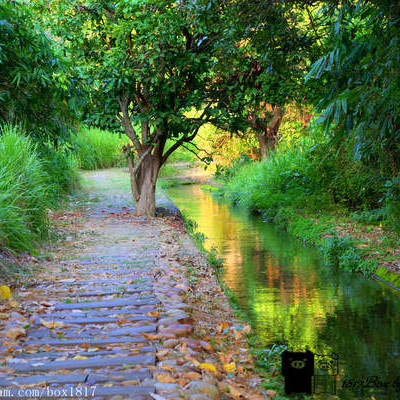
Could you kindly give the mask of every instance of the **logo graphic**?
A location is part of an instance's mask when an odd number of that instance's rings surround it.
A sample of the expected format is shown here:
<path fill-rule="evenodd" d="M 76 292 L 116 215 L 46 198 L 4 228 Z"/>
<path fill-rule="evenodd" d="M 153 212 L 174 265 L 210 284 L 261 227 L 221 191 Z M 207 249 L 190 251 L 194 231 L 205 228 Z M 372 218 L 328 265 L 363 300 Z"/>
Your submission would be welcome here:
<path fill-rule="evenodd" d="M 282 360 L 282 374 L 285 378 L 285 390 L 286 394 L 297 393 L 303 393 L 312 394 L 312 377 L 314 374 L 314 354 L 308 350 L 305 352 L 294 352 L 286 350 L 281 354 Z"/>
<path fill-rule="evenodd" d="M 339 356 L 335 353 L 330 354 L 315 354 L 315 361 L 314 388 L 313 392 L 316 394 L 328 394 L 337 395 L 337 389 L 339 370 Z"/>

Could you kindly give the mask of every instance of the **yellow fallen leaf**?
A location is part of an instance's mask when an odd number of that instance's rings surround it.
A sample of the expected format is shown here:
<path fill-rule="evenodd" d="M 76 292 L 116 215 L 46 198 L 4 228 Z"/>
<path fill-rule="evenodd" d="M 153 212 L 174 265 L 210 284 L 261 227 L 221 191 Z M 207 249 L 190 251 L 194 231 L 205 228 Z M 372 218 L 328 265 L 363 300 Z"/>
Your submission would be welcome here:
<path fill-rule="evenodd" d="M 152 317 L 158 317 L 160 314 L 160 312 L 149 312 L 146 314 Z"/>
<path fill-rule="evenodd" d="M 214 365 L 207 363 L 201 363 L 198 367 L 203 370 L 206 370 L 211 372 L 215 374 L 217 374 L 217 371 Z"/>
<path fill-rule="evenodd" d="M 60 328 L 64 327 L 65 325 L 63 322 L 59 321 L 55 321 L 53 320 L 47 321 L 43 319 L 40 319 L 41 324 L 47 328 L 49 329 Z"/>
<path fill-rule="evenodd" d="M 230 327 L 229 323 L 225 321 L 221 321 L 217 326 L 217 332 L 222 333 L 228 331 Z"/>
<path fill-rule="evenodd" d="M 149 340 L 156 340 L 160 338 L 159 335 L 155 334 L 152 334 L 142 333 L 142 336 Z"/>
<path fill-rule="evenodd" d="M 0 299 L 10 299 L 12 298 L 12 294 L 10 288 L 8 286 L 2 285 L 0 287 Z"/>
<path fill-rule="evenodd" d="M 231 373 L 235 371 L 236 367 L 236 366 L 235 362 L 230 362 L 232 363 L 228 363 L 223 365 L 224 369 L 227 373 Z"/>
<path fill-rule="evenodd" d="M 76 355 L 78 356 L 73 357 L 73 360 L 83 360 L 88 359 L 88 357 L 80 355 Z"/>

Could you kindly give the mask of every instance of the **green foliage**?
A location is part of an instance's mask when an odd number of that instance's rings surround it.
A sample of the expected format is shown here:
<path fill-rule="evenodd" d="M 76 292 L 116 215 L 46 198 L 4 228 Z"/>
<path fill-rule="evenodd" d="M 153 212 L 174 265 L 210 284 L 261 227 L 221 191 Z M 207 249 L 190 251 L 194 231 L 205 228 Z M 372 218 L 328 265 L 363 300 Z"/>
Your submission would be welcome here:
<path fill-rule="evenodd" d="M 90 128 L 82 127 L 77 132 L 72 135 L 71 140 L 74 149 L 74 153 L 78 161 L 79 167 L 86 170 L 91 170 L 103 168 L 108 168 L 116 166 L 126 165 L 126 161 L 122 152 L 122 149 L 124 142 L 118 134 L 96 128 Z"/>
<path fill-rule="evenodd" d="M 390 180 L 385 183 L 385 189 L 387 190 L 384 197 L 386 208 L 388 214 L 388 218 L 387 223 L 388 227 L 400 234 L 400 174 L 394 178 Z"/>
<path fill-rule="evenodd" d="M 52 192 L 51 196 L 58 200 L 61 194 L 68 194 L 75 191 L 80 187 L 77 161 L 74 154 L 66 149 L 52 150 L 44 148 L 39 154 L 46 172 L 49 177 L 49 182 L 52 183 Z"/>
<path fill-rule="evenodd" d="M 310 131 L 312 138 L 304 137 L 293 143 L 283 142 L 269 158 L 259 163 L 235 164 L 223 174 L 231 179 L 226 185 L 226 192 L 231 201 L 245 206 L 254 212 L 264 213 L 270 219 L 275 217 L 277 210 L 287 207 L 312 211 L 329 210 L 339 207 L 345 207 L 349 209 L 374 209 L 380 206 L 383 192 L 381 184 L 382 180 L 374 169 L 366 167 L 359 161 L 354 160 L 350 152 L 351 142 L 335 152 L 331 152 L 330 141 L 314 128 Z"/>
<path fill-rule="evenodd" d="M 331 221 L 323 217 L 323 212 L 330 213 L 337 209 L 342 210 L 357 208 L 363 210 L 378 206 L 382 191 L 378 184 L 373 188 L 374 172 L 363 167 L 358 161 L 354 161 L 346 149 L 335 154 L 328 151 L 328 142 L 318 136 L 316 131 L 314 141 L 306 138 L 290 145 L 284 144 L 273 153 L 270 158 L 258 163 L 249 163 L 241 168 L 232 167 L 233 174 L 221 190 L 232 203 L 247 207 L 254 213 L 262 214 L 263 218 L 287 230 L 307 244 L 319 247 L 323 245 L 323 254 L 328 264 L 352 271 L 360 271 L 368 275 L 376 269 L 376 263 L 366 258 L 364 253 L 353 243 L 347 239 L 337 237 Z M 372 214 L 367 211 L 359 211 L 360 215 Z M 327 235 L 335 236 L 325 241 Z"/>
<path fill-rule="evenodd" d="M 7 125 L 0 130 L 0 248 L 20 251 L 34 251 L 40 241 L 48 237 L 49 223 L 47 212 L 50 208 L 55 208 L 62 198 L 62 194 L 66 193 L 77 187 L 77 176 L 73 159 L 64 152 L 46 151 L 38 152 L 38 147 L 17 128 Z"/>
<path fill-rule="evenodd" d="M 398 67 L 400 60 L 399 44 L 400 40 L 400 24 L 398 3 L 388 1 L 353 1 L 348 0 L 341 2 L 329 1 L 322 7 L 318 21 L 328 32 L 324 45 L 324 55 L 311 67 L 306 79 L 315 78 L 320 86 L 315 86 L 314 101 L 322 114 L 320 119 L 327 129 L 335 124 L 330 133 L 338 143 L 350 135 L 355 139 L 354 156 L 363 161 L 366 165 L 373 166 L 383 174 L 390 177 L 398 174 L 400 163 L 400 102 L 398 101 L 400 93 L 400 71 Z"/>
<path fill-rule="evenodd" d="M 178 148 L 175 152 L 173 152 L 169 158 L 168 157 L 167 163 L 178 163 L 183 162 L 194 163 L 198 161 L 199 161 L 196 156 L 193 152 L 197 152 L 196 148 L 195 148 L 189 144 L 188 143 L 187 148 L 183 147 Z M 166 146 L 167 148 L 171 147 L 174 143 L 175 142 L 171 140 L 167 140 Z"/>
<path fill-rule="evenodd" d="M 225 179 L 223 180 L 228 180 L 233 177 L 238 173 L 240 169 L 247 165 L 251 162 L 251 159 L 247 156 L 241 156 L 241 157 L 233 161 L 231 165 L 227 166 L 226 166 L 220 164 L 216 164 L 216 168 L 214 174 L 215 177 Z"/>
<path fill-rule="evenodd" d="M 350 217 L 353 221 L 360 222 L 366 224 L 377 224 L 388 219 L 388 217 L 389 217 L 387 208 L 378 208 L 380 209 L 366 210 L 367 211 L 354 212 Z"/>
<path fill-rule="evenodd" d="M 246 165 L 239 169 L 237 174 L 226 185 L 227 195 L 233 203 L 241 204 L 254 212 L 263 212 L 268 216 L 275 215 L 278 209 L 288 206 L 315 209 L 329 205 L 329 194 L 319 184 L 320 178 L 315 168 L 315 163 L 311 164 L 307 156 L 311 147 L 311 142 L 306 140 L 295 147 L 279 148 L 272 154 L 270 158 L 260 162 Z"/>
<path fill-rule="evenodd" d="M 341 237 L 335 234 L 335 235 L 326 239 L 321 249 L 325 261 L 328 265 L 354 272 L 361 272 L 366 275 L 369 275 L 375 271 L 378 265 L 375 260 L 366 260 L 361 249 L 357 247 L 352 239 L 347 236 Z"/>
<path fill-rule="evenodd" d="M 40 239 L 46 236 L 48 229 L 47 209 L 55 204 L 51 195 L 53 188 L 49 181 L 42 162 L 38 158 L 35 147 L 30 140 L 26 138 L 15 128 L 5 126 L 0 137 L 0 237 L 0 247 L 16 250 L 32 250 Z"/>
<path fill-rule="evenodd" d="M 141 150 L 139 140 L 143 146 L 158 143 L 162 131 L 164 138 L 179 140 L 178 146 L 191 141 L 200 126 L 207 122 L 225 123 L 236 130 L 235 115 L 245 118 L 239 106 L 240 96 L 245 86 L 245 80 L 232 79 L 222 85 L 214 79 L 216 74 L 230 73 L 230 66 L 218 62 L 226 47 L 224 35 L 226 26 L 226 15 L 220 2 L 199 1 L 195 5 L 188 1 L 178 3 L 166 0 L 136 2 L 128 1 L 108 1 L 92 0 L 84 2 L 59 0 L 57 4 L 57 14 L 53 26 L 54 32 L 64 40 L 76 64 L 81 66 L 85 82 L 90 89 L 91 103 L 85 117 L 91 124 L 113 130 L 122 129 L 131 138 L 137 152 Z M 230 48 L 232 55 L 237 53 L 236 66 L 248 74 L 247 80 L 254 80 L 250 76 L 251 66 L 247 59 L 238 64 L 240 54 L 245 50 L 240 48 Z M 134 127 L 138 125 L 150 130 L 142 138 Z M 231 108 L 227 101 L 229 93 L 236 96 L 236 102 Z M 194 117 L 190 117 L 186 114 L 194 109 L 205 111 Z M 121 112 L 124 119 L 123 124 L 115 117 Z"/>
<path fill-rule="evenodd" d="M 27 133 L 42 141 L 52 140 L 54 142 L 62 141 L 68 134 L 68 125 L 75 117 L 75 112 L 79 104 L 75 91 L 76 82 L 66 76 L 68 69 L 67 62 L 62 51 L 41 27 L 30 2 L 11 1 L 1 1 L 0 9 L 0 123 L 12 123 L 24 126 Z"/>
<path fill-rule="evenodd" d="M 255 352 L 256 365 L 260 367 L 264 370 L 268 372 L 272 375 L 276 373 L 280 373 L 281 369 L 281 354 L 289 348 L 285 345 L 281 345 L 273 344 L 271 348 L 264 349 L 258 348 Z"/>

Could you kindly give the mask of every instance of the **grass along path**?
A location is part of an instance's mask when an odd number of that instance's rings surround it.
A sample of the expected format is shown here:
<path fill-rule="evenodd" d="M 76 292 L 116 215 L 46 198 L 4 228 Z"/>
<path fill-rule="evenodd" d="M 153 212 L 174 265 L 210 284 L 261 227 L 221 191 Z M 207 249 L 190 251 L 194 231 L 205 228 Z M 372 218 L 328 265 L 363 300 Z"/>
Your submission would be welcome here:
<path fill-rule="evenodd" d="M 54 221 L 66 232 L 66 240 L 53 250 L 48 261 L 38 266 L 35 278 L 27 285 L 15 291 L 13 299 L 0 304 L 0 390 L 15 397 L 53 397 L 63 398 L 70 397 L 100 399 L 187 399 L 196 400 L 219 399 L 256 399 L 268 398 L 267 393 L 258 390 L 261 380 L 253 370 L 252 360 L 246 347 L 246 333 L 250 328 L 236 320 L 213 273 L 202 255 L 188 238 L 180 220 L 174 216 L 152 218 L 134 217 L 129 190 L 128 176 L 125 170 L 115 169 L 86 173 L 84 177 L 85 194 L 83 199 L 76 199 L 71 208 L 53 216 Z M 197 283 L 189 279 L 188 272 L 196 268 Z M 167 200 L 159 193 L 159 205 L 166 206 Z M 271 398 L 276 393 L 269 391 Z"/>

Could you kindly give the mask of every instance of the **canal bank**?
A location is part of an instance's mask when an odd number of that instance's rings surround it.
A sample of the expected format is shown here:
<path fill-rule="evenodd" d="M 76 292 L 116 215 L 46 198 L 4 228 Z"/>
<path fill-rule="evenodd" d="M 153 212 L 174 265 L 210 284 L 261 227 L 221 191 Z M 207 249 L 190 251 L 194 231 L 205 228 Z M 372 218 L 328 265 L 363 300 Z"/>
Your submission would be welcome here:
<path fill-rule="evenodd" d="M 277 227 L 266 223 L 259 217 L 249 215 L 243 208 L 230 206 L 226 202 L 214 199 L 211 194 L 201 190 L 199 185 L 167 188 L 167 194 L 186 215 L 197 223 L 199 231 L 207 237 L 204 246 L 208 251 L 216 245 L 219 255 L 225 260 L 221 276 L 238 300 L 240 307 L 248 316 L 255 329 L 255 333 L 261 337 L 265 348 L 270 348 L 275 344 L 284 344 L 291 348 L 309 348 L 318 354 L 338 354 L 340 359 L 339 376 L 343 379 L 359 379 L 372 373 L 392 380 L 396 378 L 393 374 L 400 364 L 398 346 L 400 339 L 396 327 L 400 321 L 397 312 L 400 307 L 397 291 L 377 281 L 354 274 L 329 268 L 322 264 L 318 254 Z M 364 398 L 361 389 L 356 394 L 353 390 L 342 391 L 340 398 Z M 389 394 L 379 393 L 378 398 L 391 398 Z"/>

